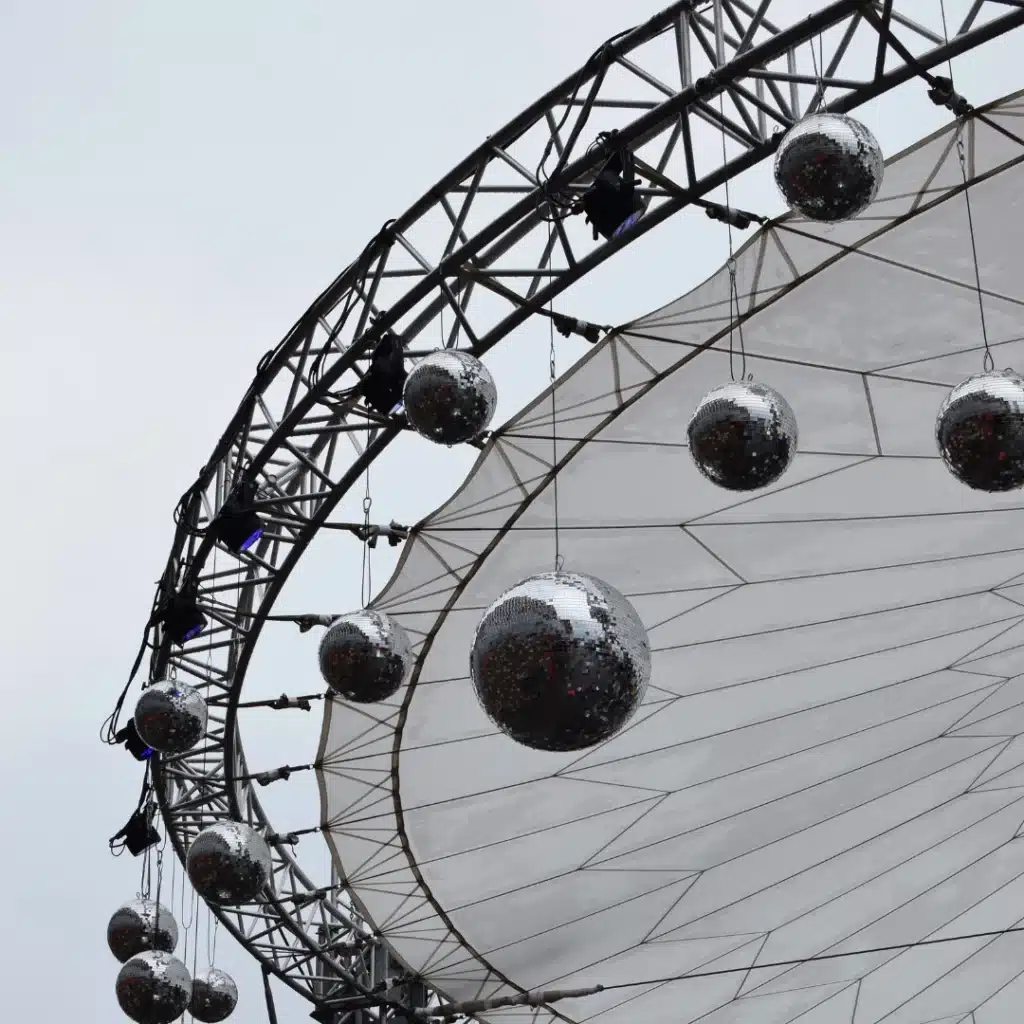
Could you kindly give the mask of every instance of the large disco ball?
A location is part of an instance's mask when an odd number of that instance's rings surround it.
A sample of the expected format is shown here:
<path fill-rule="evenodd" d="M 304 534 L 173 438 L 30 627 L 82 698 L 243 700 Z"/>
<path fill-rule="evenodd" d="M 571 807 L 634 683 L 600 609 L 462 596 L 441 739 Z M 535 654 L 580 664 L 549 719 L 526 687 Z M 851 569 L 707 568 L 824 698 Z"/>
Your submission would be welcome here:
<path fill-rule="evenodd" d="M 466 352 L 455 350 L 440 350 L 424 358 L 410 372 L 405 382 L 403 400 L 409 424 L 421 435 L 437 443 L 452 445 L 472 440 L 486 430 L 496 410 L 497 394 L 494 379 L 482 362 Z"/>
<path fill-rule="evenodd" d="M 764 487 L 779 479 L 788 467 L 796 451 L 798 432 L 795 414 L 783 396 L 765 384 L 749 381 L 729 383 L 711 391 L 699 403 L 688 425 L 688 437 L 691 454 L 699 471 L 715 484 L 729 490 L 746 491 Z"/>
<path fill-rule="evenodd" d="M 154 750 L 168 754 L 181 754 L 193 748 L 205 735 L 208 715 L 206 702 L 196 689 L 175 680 L 165 680 L 153 684 L 141 693 L 134 714 L 134 721 L 139 737 Z"/>
<path fill-rule="evenodd" d="M 1002 492 L 1024 486 L 1024 378 L 1012 369 L 992 371 L 971 377 L 952 389 L 941 405 L 936 422 L 936 439 L 943 461 L 954 476 L 969 487 L 986 492 Z"/>
<path fill-rule="evenodd" d="M 323 678 L 335 693 L 344 699 L 356 703 L 371 703 L 387 699 L 396 693 L 406 679 L 412 663 L 411 644 L 406 631 L 391 617 L 370 608 L 337 618 L 328 628 L 322 638 L 319 649 L 319 663 Z"/>
<path fill-rule="evenodd" d="M 225 972 L 213 967 L 197 973 L 193 981 L 190 1005 L 190 1012 L 194 1019 L 205 1024 L 215 1024 L 228 1018 L 235 1009 L 238 999 L 238 990 L 232 978 Z"/>
<path fill-rule="evenodd" d="M 139 953 L 149 950 L 154 950 L 172 953 L 176 947 L 179 935 L 177 925 L 170 911 L 162 905 L 147 899 L 139 899 L 124 904 L 115 911 L 107 926 L 107 944 L 118 961 L 124 963 Z"/>
<path fill-rule="evenodd" d="M 250 827 L 237 821 L 222 821 L 209 826 L 200 833 L 189 847 L 186 860 L 186 870 L 194 888 L 204 900 L 221 905 L 235 905 L 253 901 L 268 884 L 272 871 L 271 854 L 265 839 Z"/>
<path fill-rule="evenodd" d="M 776 154 L 774 171 L 776 183 L 791 209 L 811 220 L 829 222 L 846 220 L 862 212 L 875 199 L 883 177 L 884 163 L 880 147 L 873 135 L 863 124 L 847 116 L 821 112 L 806 117 L 794 125 L 781 140 Z"/>
<path fill-rule="evenodd" d="M 650 676 L 651 660 L 646 630 L 629 601 L 609 584 L 581 573 L 554 572 L 533 576 L 506 591 L 490 606 L 477 627 L 471 654 L 471 675 L 476 694 L 487 715 L 507 736 L 528 747 L 549 752 L 586 749 L 614 735 L 626 724 L 642 700 Z"/>
<path fill-rule="evenodd" d="M 138 1024 L 169 1024 L 179 1018 L 189 1006 L 192 984 L 189 972 L 181 961 L 167 953 L 158 951 L 148 951 L 136 955 L 124 964 L 117 977 L 115 990 L 118 1003 L 126 1015 Z"/>

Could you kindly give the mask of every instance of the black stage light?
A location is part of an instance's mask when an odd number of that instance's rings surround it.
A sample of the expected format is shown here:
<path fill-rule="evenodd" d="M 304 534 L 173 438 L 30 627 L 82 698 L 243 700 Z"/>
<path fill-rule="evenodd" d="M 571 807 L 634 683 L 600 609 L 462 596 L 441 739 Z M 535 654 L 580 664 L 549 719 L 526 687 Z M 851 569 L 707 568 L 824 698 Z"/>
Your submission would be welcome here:
<path fill-rule="evenodd" d="M 630 153 L 625 151 L 611 155 L 581 198 L 581 203 L 588 223 L 592 225 L 594 240 L 601 236 L 608 241 L 637 222 L 645 210 L 645 205 L 641 197 L 636 194 L 636 186 L 640 184 L 640 179 L 634 177 L 633 161 Z"/>
<path fill-rule="evenodd" d="M 123 743 L 128 751 L 138 760 L 146 760 L 153 756 L 154 750 L 142 740 L 139 736 L 133 720 L 129 720 L 128 724 L 116 733 L 114 738 L 117 743 Z"/>
<path fill-rule="evenodd" d="M 174 644 L 181 646 L 201 633 L 208 621 L 198 607 L 196 590 L 193 586 L 173 594 L 164 606 L 159 617 L 167 635 Z"/>
<path fill-rule="evenodd" d="M 123 828 L 108 841 L 113 852 L 118 852 L 118 844 L 123 842 L 123 846 L 136 857 L 150 847 L 160 842 L 161 838 L 153 824 L 157 808 L 151 802 L 147 802 L 133 813 Z"/>
<path fill-rule="evenodd" d="M 137 856 L 150 847 L 160 842 L 161 838 L 152 823 L 151 813 L 146 810 L 140 810 L 135 812 L 129 820 L 124 831 L 125 846 L 133 856 Z"/>
<path fill-rule="evenodd" d="M 386 332 L 376 346 L 372 355 L 369 367 L 360 384 L 359 388 L 368 406 L 381 415 L 390 415 L 401 403 L 407 372 L 404 365 L 404 352 L 401 340 L 391 332 Z"/>
<path fill-rule="evenodd" d="M 214 538 L 230 551 L 237 554 L 245 551 L 258 541 L 263 532 L 264 524 L 262 519 L 254 510 L 253 505 L 255 501 L 257 488 L 252 480 L 242 480 L 231 492 L 209 527 L 209 531 Z"/>

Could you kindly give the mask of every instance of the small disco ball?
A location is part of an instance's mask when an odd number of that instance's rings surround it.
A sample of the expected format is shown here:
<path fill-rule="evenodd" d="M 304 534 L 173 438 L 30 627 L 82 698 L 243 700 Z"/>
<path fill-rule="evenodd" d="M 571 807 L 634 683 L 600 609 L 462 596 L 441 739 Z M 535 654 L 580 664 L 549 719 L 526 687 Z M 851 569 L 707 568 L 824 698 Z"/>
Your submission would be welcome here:
<path fill-rule="evenodd" d="M 494 379 L 482 362 L 466 352 L 455 350 L 440 350 L 422 359 L 410 372 L 405 382 L 403 398 L 407 418 L 414 430 L 431 441 L 447 445 L 452 445 L 472 440 L 486 430 L 496 410 L 497 394 Z"/>
<path fill-rule="evenodd" d="M 154 750 L 168 754 L 181 754 L 191 749 L 205 736 L 207 721 L 207 705 L 200 693 L 192 687 L 174 680 L 164 680 L 153 684 L 143 691 L 136 706 L 134 720 L 139 737 Z"/>
<path fill-rule="evenodd" d="M 623 595 L 603 581 L 582 574 L 555 572 L 533 576 L 506 591 L 488 608 L 476 630 L 471 655 L 471 677 L 479 701 L 490 719 L 508 736 L 527 747 L 548 751 L 569 751 L 585 749 L 610 738 L 624 726 L 641 702 L 650 676 L 651 662 L 647 632 L 633 607 Z"/>
<path fill-rule="evenodd" d="M 232 978 L 226 973 L 215 968 L 209 968 L 197 973 L 193 980 L 191 1000 L 189 1010 L 194 1019 L 205 1024 L 215 1024 L 228 1018 L 235 1009 L 238 999 L 238 990 Z"/>
<path fill-rule="evenodd" d="M 956 478 L 973 489 L 989 492 L 1002 492 L 1016 489 L 1024 485 L 1024 378 L 1012 369 L 974 375 L 952 389 L 941 405 L 936 422 L 936 439 L 941 456 L 947 467 Z"/>
<path fill-rule="evenodd" d="M 222 821 L 209 826 L 200 833 L 189 847 L 186 859 L 186 870 L 192 885 L 203 899 L 219 905 L 231 905 L 252 902 L 268 884 L 272 875 L 271 853 L 266 841 L 251 827 L 236 821 Z"/>
<path fill-rule="evenodd" d="M 879 144 L 867 127 L 852 118 L 840 114 L 822 113 L 811 115 L 796 123 L 781 140 L 776 154 L 774 170 L 776 183 L 790 208 L 810 220 L 836 222 L 854 217 L 868 207 L 877 195 L 883 176 L 884 162 Z"/>
<path fill-rule="evenodd" d="M 169 1024 L 177 1019 L 188 1009 L 192 988 L 192 982 L 188 971 L 181 961 L 165 952 L 145 951 L 128 960 L 117 975 L 115 990 L 118 1003 L 126 1015 L 138 1024 Z"/>
<path fill-rule="evenodd" d="M 319 649 L 319 663 L 323 678 L 335 693 L 344 699 L 356 703 L 372 703 L 387 699 L 398 691 L 408 675 L 412 662 L 411 644 L 406 631 L 391 617 L 370 608 L 336 618 L 322 637 Z"/>
<path fill-rule="evenodd" d="M 125 903 L 114 912 L 107 926 L 107 944 L 118 961 L 124 963 L 140 953 L 150 950 L 172 953 L 176 947 L 179 935 L 177 925 L 170 911 L 153 900 L 141 899 Z"/>
<path fill-rule="evenodd" d="M 714 484 L 733 491 L 749 491 L 769 485 L 779 479 L 788 467 L 796 450 L 798 435 L 797 422 L 792 409 L 782 395 L 764 384 L 748 381 L 728 383 L 709 392 L 698 405 L 689 423 L 688 436 L 691 454 L 699 471 Z"/>

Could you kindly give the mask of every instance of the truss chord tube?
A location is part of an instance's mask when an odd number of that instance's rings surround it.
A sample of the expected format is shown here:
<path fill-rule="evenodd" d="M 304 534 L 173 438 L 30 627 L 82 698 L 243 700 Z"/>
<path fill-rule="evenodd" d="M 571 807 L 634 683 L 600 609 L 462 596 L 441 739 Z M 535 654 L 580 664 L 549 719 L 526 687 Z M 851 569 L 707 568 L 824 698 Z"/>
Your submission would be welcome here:
<path fill-rule="evenodd" d="M 847 112 L 929 69 L 1024 23 L 1024 4 L 985 4 L 1000 14 L 979 25 L 977 2 L 958 36 L 929 50 L 935 34 L 905 16 L 920 11 L 907 0 L 893 2 L 887 30 L 897 27 L 908 63 L 876 76 L 877 48 L 872 46 L 861 75 L 840 65 L 858 24 L 878 30 L 877 6 L 865 0 L 838 0 L 789 28 L 769 22 L 770 0 L 753 3 L 680 0 L 611 44 L 482 144 L 413 206 L 381 231 L 353 264 L 321 294 L 259 369 L 198 481 L 188 490 L 159 590 L 167 595 L 192 582 L 214 583 L 218 631 L 226 639 L 210 644 L 209 634 L 172 651 L 165 635 L 155 638 L 149 668 L 154 679 L 172 663 L 195 678 L 226 718 L 214 724 L 201 752 L 153 762 L 154 790 L 176 853 L 183 858 L 192 837 L 216 820 L 235 816 L 275 834 L 252 787 L 237 731 L 237 706 L 252 650 L 291 570 L 345 493 L 402 430 L 394 421 L 345 422 L 364 415 L 351 400 L 340 403 L 331 390 L 383 333 L 406 319 L 401 335 L 408 344 L 449 304 L 472 325 L 465 294 L 476 284 L 505 297 L 514 308 L 478 337 L 474 350 L 482 354 L 574 282 L 636 238 L 772 153 L 777 141 L 763 126 L 788 124 L 811 89 L 800 81 L 796 52 L 829 28 L 841 29 L 842 41 L 828 68 L 827 85 L 839 94 L 827 109 Z M 468 228 L 471 199 L 488 190 L 484 172 L 509 157 L 520 170 L 532 161 L 512 152 L 536 124 L 557 124 L 562 108 L 575 112 L 568 139 L 586 107 L 565 107 L 577 88 L 593 110 L 622 113 L 616 143 L 635 148 L 666 136 L 663 158 L 648 161 L 667 182 L 674 178 L 667 165 L 678 140 L 685 187 L 652 195 L 652 206 L 627 237 L 575 254 L 561 223 L 555 231 L 569 266 L 544 266 L 512 272 L 496 262 L 545 223 L 537 205 L 543 193 L 525 178 L 522 189 L 494 188 L 494 195 L 507 196 L 505 210 L 481 228 Z M 357 913 L 307 878 L 286 843 L 273 848 L 276 897 L 256 907 L 212 911 L 271 975 L 320 1006 L 342 992 L 367 994 L 369 973 L 337 953 L 339 934 L 354 936 L 385 954 Z M 288 508 L 288 532 L 267 536 L 231 570 L 205 571 L 214 540 L 196 533 L 244 468 L 267 481 L 276 496 L 265 501 Z M 605 73 L 609 68 L 640 69 L 632 80 L 661 79 L 644 68 L 644 48 L 666 32 L 678 59 L 679 91 L 655 104 L 619 101 Z M 725 90 L 739 115 L 723 117 L 712 129 L 739 139 L 743 150 L 728 162 L 705 171 L 697 167 L 691 119 L 709 117 L 708 101 Z M 417 222 L 461 193 L 461 207 L 446 219 L 442 252 L 416 252 L 424 266 L 408 275 L 393 265 Z M 603 158 L 598 150 L 571 159 L 571 151 L 556 137 L 558 164 L 549 188 L 576 194 Z M 333 467 L 338 433 L 367 430 L 367 445 L 343 471 Z M 711 38 L 714 70 L 701 78 L 694 61 Z M 282 405 L 268 396 L 282 373 L 290 374 Z M 386 279 L 405 291 L 394 302 L 377 297 Z M 521 294 L 501 282 L 529 281 Z M 745 116 L 742 102 L 757 108 L 757 121 Z M 314 384 L 307 370 L 311 359 L 319 371 Z M 356 334 L 340 338 L 346 321 Z"/>

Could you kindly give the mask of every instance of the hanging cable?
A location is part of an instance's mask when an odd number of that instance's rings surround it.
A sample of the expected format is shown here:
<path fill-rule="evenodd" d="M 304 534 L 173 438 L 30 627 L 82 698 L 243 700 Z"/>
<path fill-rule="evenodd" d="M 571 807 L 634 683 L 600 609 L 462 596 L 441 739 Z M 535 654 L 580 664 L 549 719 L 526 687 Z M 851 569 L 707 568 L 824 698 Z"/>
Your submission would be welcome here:
<path fill-rule="evenodd" d="M 818 51 L 816 55 L 813 37 L 809 42 L 815 82 L 815 91 L 805 113 L 810 114 L 817 110 L 823 103 L 825 90 L 824 77 L 824 62 L 822 33 L 818 33 Z"/>
<path fill-rule="evenodd" d="M 361 577 L 361 607 L 366 609 L 372 596 L 371 527 L 370 518 L 372 503 L 370 488 L 370 470 L 367 466 L 366 473 L 366 484 L 365 493 L 362 504 L 364 518 L 363 525 L 363 543 Z"/>
<path fill-rule="evenodd" d="M 207 966 L 213 968 L 216 964 L 216 954 L 217 932 L 219 924 L 219 919 L 213 912 L 209 905 L 206 905 L 207 913 L 207 923 L 206 944 Z"/>
<path fill-rule="evenodd" d="M 975 281 L 975 289 L 978 303 L 980 323 L 984 347 L 983 367 L 986 372 L 994 370 L 994 361 L 989 342 L 985 312 L 975 231 L 974 226 L 963 135 L 964 121 L 959 121 L 957 128 L 957 137 L 956 146 L 964 187 L 964 193 L 972 255 Z"/>
<path fill-rule="evenodd" d="M 561 552 L 560 541 L 557 430 L 557 401 L 556 390 L 557 370 L 553 299 L 549 299 L 549 374 L 551 398 L 552 444 L 551 458 L 554 523 L 554 566 L 556 572 L 561 572 L 564 563 Z M 549 226 L 549 241 L 553 233 L 553 226 Z"/>
<path fill-rule="evenodd" d="M 157 876 L 154 903 L 156 904 L 154 912 L 154 931 L 159 931 L 159 921 L 162 897 L 163 877 L 164 852 L 167 842 L 167 834 L 165 831 L 163 841 L 156 849 L 156 874 Z"/>
<path fill-rule="evenodd" d="M 736 381 L 734 361 L 734 328 L 738 337 L 740 358 L 740 380 L 746 379 L 746 355 L 740 315 L 740 306 L 736 275 L 737 264 L 734 255 L 733 227 L 731 221 L 726 220 L 729 256 L 726 264 L 729 278 L 729 367 L 731 380 Z M 727 164 L 727 154 L 725 133 L 722 129 L 721 134 L 722 166 Z M 725 179 L 725 192 L 726 208 L 731 210 L 731 200 L 729 178 Z M 720 114 L 724 123 L 724 102 L 721 93 L 719 99 Z"/>
<path fill-rule="evenodd" d="M 963 186 L 975 281 L 975 289 L 978 305 L 981 330 L 984 348 L 983 366 L 984 372 L 991 372 L 994 368 L 994 360 L 989 343 L 979 262 L 970 191 L 970 184 L 963 136 L 967 118 L 966 114 L 957 116 L 956 139 L 956 148 Z M 939 1 L 944 41 L 948 48 L 949 42 L 947 18 L 944 0 Z M 947 59 L 947 64 L 950 87 L 950 93 L 954 95 L 952 59 L 950 55 Z"/>

